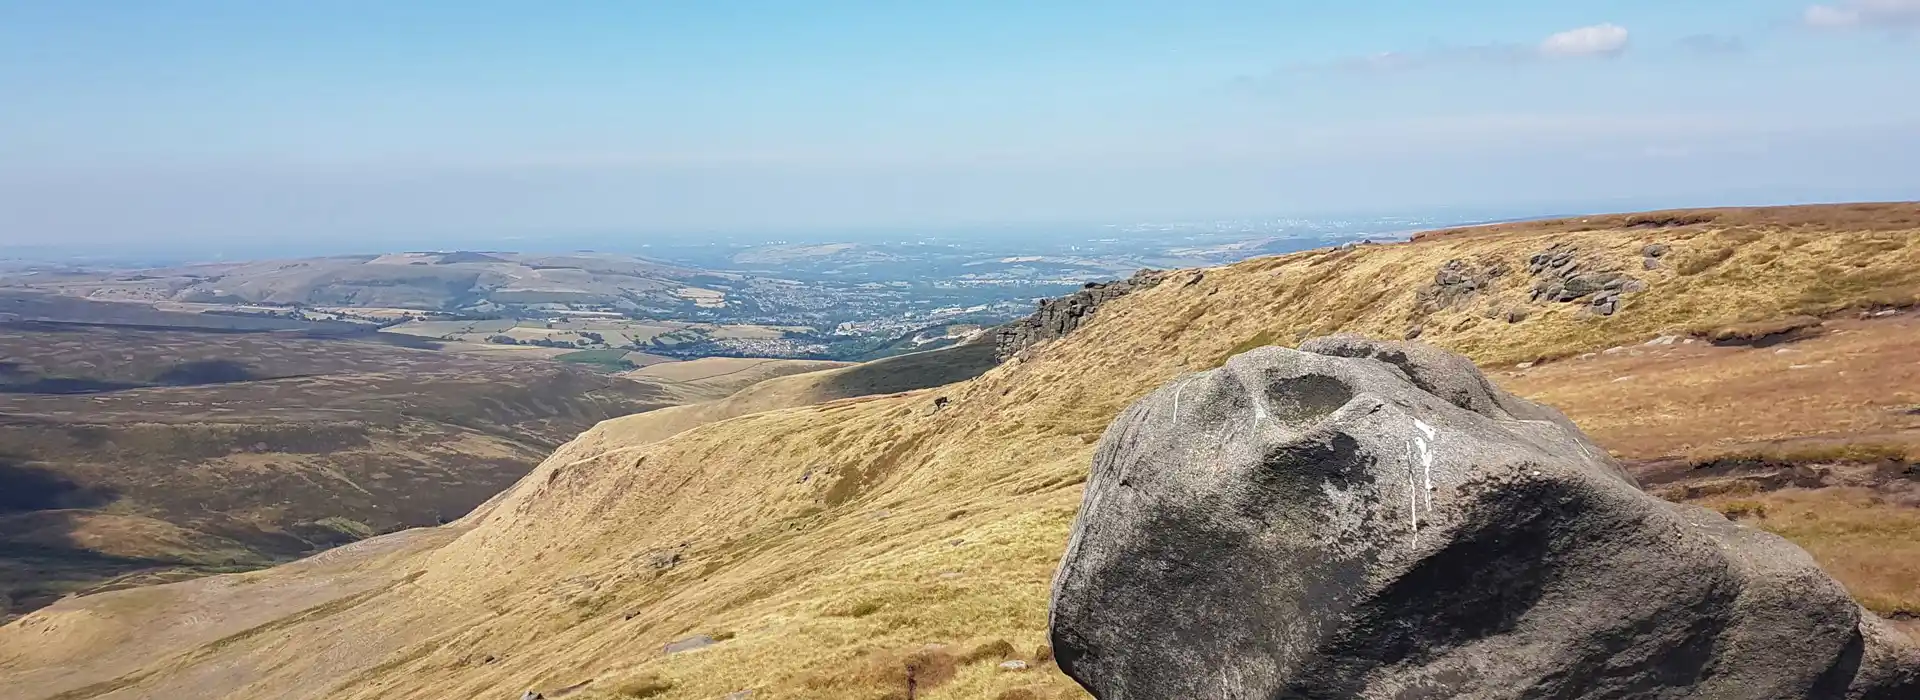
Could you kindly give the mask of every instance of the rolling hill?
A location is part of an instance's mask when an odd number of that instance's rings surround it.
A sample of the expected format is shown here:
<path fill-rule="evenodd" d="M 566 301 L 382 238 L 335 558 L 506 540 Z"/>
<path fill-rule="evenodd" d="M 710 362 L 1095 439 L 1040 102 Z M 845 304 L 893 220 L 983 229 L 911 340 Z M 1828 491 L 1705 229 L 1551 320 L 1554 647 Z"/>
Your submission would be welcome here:
<path fill-rule="evenodd" d="M 1050 665 L 1044 636 L 1048 587 L 1075 512 L 1095 441 L 1122 407 L 1164 383 L 1252 348 L 1342 331 L 1431 342 L 1467 354 L 1515 391 L 1554 402 L 1664 496 L 1701 502 L 1800 542 L 1874 611 L 1895 619 L 1920 609 L 1920 557 L 1910 546 L 1918 520 L 1909 501 L 1919 430 L 1920 376 L 1887 365 L 1920 342 L 1920 204 L 1876 204 L 1605 216 L 1438 232 L 1403 244 L 1346 246 L 1163 275 L 1156 284 L 1112 300 L 1066 335 L 1029 346 L 984 374 L 936 389 L 806 403 L 842 369 L 775 379 L 744 391 L 759 403 L 651 427 L 681 408 L 603 423 L 561 447 L 515 486 L 455 523 L 375 538 L 275 569 L 70 598 L 0 628 L 0 680 L 37 698 L 231 697 L 342 698 L 506 698 L 531 688 L 553 697 L 760 698 L 904 698 L 911 668 L 920 699 L 1085 697 Z M 842 374 L 838 385 L 882 386 Z"/>
<path fill-rule="evenodd" d="M 597 421 L 675 403 L 664 386 L 600 375 L 558 363 L 497 361 L 374 342 L 385 336 L 315 337 L 300 333 L 18 323 L 0 327 L 0 556 L 0 590 L 9 600 L 8 617 L 30 611 L 65 593 L 255 568 L 377 534 L 453 520 L 519 478 L 556 446 Z"/>
<path fill-rule="evenodd" d="M 512 304 L 581 304 L 631 308 L 692 306 L 698 297 L 724 293 L 701 287 L 700 282 L 736 283 L 743 278 L 686 268 L 628 256 L 605 254 L 543 255 L 507 253 L 454 252 L 371 255 L 195 265 L 135 271 L 98 271 L 42 272 L 10 278 L 12 285 L 77 297 L 109 301 L 237 303 L 449 311 Z"/>

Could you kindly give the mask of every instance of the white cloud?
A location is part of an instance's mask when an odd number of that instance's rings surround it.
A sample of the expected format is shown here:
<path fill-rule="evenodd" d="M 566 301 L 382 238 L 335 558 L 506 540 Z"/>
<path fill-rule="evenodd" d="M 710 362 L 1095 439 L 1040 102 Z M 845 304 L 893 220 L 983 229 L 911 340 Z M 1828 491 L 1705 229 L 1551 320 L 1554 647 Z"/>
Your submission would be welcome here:
<path fill-rule="evenodd" d="M 1556 33 L 1535 44 L 1499 43 L 1475 45 L 1440 44 L 1418 50 L 1381 52 L 1347 57 L 1331 61 L 1297 65 L 1288 70 L 1298 72 L 1332 71 L 1366 73 L 1387 73 L 1453 65 L 1521 64 L 1535 61 L 1595 57 L 1615 57 L 1625 52 L 1629 44 L 1629 31 L 1619 25 L 1605 23 Z"/>
<path fill-rule="evenodd" d="M 1614 56 L 1626 51 L 1630 35 L 1627 29 L 1618 25 L 1607 23 L 1564 31 L 1550 36 L 1539 44 L 1538 51 L 1541 56 L 1549 58 L 1600 56 Z"/>
<path fill-rule="evenodd" d="M 1920 27 L 1920 0 L 1844 0 L 1838 4 L 1828 5 L 1824 4 L 1810 6 L 1804 11 L 1802 19 L 1805 24 L 1816 28 L 1839 29 L 1866 27 L 1897 29 Z"/>

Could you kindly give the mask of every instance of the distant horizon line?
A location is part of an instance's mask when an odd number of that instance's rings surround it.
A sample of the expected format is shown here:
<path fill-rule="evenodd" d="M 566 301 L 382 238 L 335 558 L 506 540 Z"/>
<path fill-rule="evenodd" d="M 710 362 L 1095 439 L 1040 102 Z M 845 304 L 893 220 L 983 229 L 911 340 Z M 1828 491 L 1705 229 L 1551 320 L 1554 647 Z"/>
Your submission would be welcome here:
<path fill-rule="evenodd" d="M 609 229 L 538 233 L 446 234 L 329 237 L 308 237 L 296 243 L 285 239 L 217 240 L 183 246 L 176 240 L 147 244 L 108 241 L 61 244 L 0 242 L 0 259 L 33 262 L 167 257 L 182 263 L 420 253 L 595 253 L 640 256 L 631 250 L 653 247 L 684 248 L 725 243 L 745 247 L 804 244 L 869 243 L 874 236 L 1035 233 L 1034 229 L 1056 229 L 1062 235 L 1132 227 L 1231 225 L 1245 223 L 1383 223 L 1397 218 L 1415 219 L 1408 228 L 1346 233 L 1358 235 L 1416 234 L 1428 230 L 1550 220 L 1576 217 L 1692 210 L 1916 203 L 1916 199 L 1853 199 L 1767 203 L 1728 203 L 1608 208 L 1598 201 L 1583 205 L 1492 207 L 1470 206 L 1446 207 L 1420 212 L 1386 210 L 1323 213 L 1173 217 L 1122 222 L 1073 220 L 956 224 L 812 226 L 781 230 L 767 228 L 622 230 Z M 381 238 L 399 239 L 393 248 L 375 249 Z M 1230 235 L 1239 231 L 1196 230 L 1196 234 Z M 627 239 L 609 248 L 605 239 L 613 237 Z M 1461 214 L 1456 218 L 1442 218 L 1449 210 Z M 1329 237 L 1340 237 L 1341 231 L 1324 231 Z M 529 247 L 511 247 L 516 243 L 531 243 Z M 285 253 L 265 253 L 272 248 Z"/>

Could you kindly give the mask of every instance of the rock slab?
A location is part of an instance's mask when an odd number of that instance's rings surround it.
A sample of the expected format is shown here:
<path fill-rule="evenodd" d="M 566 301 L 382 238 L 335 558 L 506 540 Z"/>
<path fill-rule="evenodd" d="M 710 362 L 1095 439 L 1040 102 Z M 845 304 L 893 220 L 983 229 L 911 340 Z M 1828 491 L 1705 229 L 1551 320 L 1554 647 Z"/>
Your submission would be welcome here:
<path fill-rule="evenodd" d="M 1263 348 L 1237 356 L 1221 368 L 1178 379 L 1128 408 L 1109 428 L 1097 451 L 1084 502 L 1054 584 L 1049 632 L 1059 667 L 1102 700 L 1332 698 L 1920 698 L 1920 655 L 1909 640 L 1860 607 L 1799 548 L 1776 536 L 1737 525 L 1710 510 L 1653 499 L 1559 412 L 1497 390 L 1468 360 L 1425 345 L 1337 337 L 1311 340 L 1300 349 Z"/>

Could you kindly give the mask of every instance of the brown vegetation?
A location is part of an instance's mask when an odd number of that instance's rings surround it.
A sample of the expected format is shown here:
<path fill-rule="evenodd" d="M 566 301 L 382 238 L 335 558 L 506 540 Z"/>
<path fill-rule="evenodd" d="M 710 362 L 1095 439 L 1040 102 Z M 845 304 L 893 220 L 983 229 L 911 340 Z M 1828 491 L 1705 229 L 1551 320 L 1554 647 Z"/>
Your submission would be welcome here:
<path fill-rule="evenodd" d="M 0 592 L 12 600 L 5 617 L 22 614 L 76 590 L 107 590 L 207 573 L 243 571 L 400 528 L 436 525 L 459 517 L 524 475 L 552 449 L 599 420 L 668 404 L 666 390 L 548 363 L 490 361 L 359 340 L 262 333 L 18 325 L 0 328 L 0 493 Z"/>
<path fill-rule="evenodd" d="M 1682 344 L 1652 353 L 1639 344 L 1657 336 L 1803 314 L 1864 310 L 1920 280 L 1919 221 L 1911 204 L 1763 212 L 1718 211 L 1712 221 L 1664 218 L 1543 226 L 1426 237 L 1422 243 L 1323 250 L 1168 276 L 1169 282 L 1119 299 L 1084 326 L 980 377 L 939 389 L 766 410 L 676 432 L 639 417 L 606 423 L 562 448 L 515 487 L 441 533 L 452 541 L 365 568 L 396 582 L 304 617 L 286 611 L 271 630 L 214 647 L 201 636 L 180 636 L 161 646 L 183 656 L 138 655 L 129 641 L 193 613 L 156 607 L 153 598 L 198 590 L 201 610 L 237 594 L 180 584 L 68 600 L 0 630 L 0 681 L 49 695 L 103 683 L 148 696 L 336 698 L 481 697 L 532 685 L 551 688 L 651 674 L 675 683 L 660 699 L 702 700 L 749 688 L 773 698 L 900 698 L 915 658 L 915 700 L 1086 697 L 1050 663 L 1011 673 L 987 663 L 958 664 L 959 651 L 986 639 L 1028 649 L 1043 643 L 1048 589 L 1097 437 L 1123 406 L 1165 382 L 1258 342 L 1289 342 L 1341 330 L 1398 338 L 1446 262 L 1499 260 L 1520 272 L 1531 254 L 1565 243 L 1592 269 L 1626 270 L 1647 284 L 1602 318 L 1577 305 L 1529 300 L 1527 275 L 1517 271 L 1425 313 L 1422 338 L 1466 353 L 1487 367 L 1565 357 L 1500 379 L 1510 387 L 1564 407 L 1605 445 L 1631 459 L 1683 458 L 1692 451 L 1816 437 L 1895 444 L 1916 418 L 1882 406 L 1920 404 L 1911 318 L 1830 322 L 1825 334 L 1776 349 Z M 1875 571 L 1846 552 L 1869 552 L 1894 535 L 1833 514 L 1856 500 L 1805 506 L 1821 518 L 1802 523 L 1791 487 L 1724 497 L 1764 502 L 1765 523 L 1779 522 L 1879 610 L 1901 605 L 1899 548 Z M 1721 263 L 1691 275 L 1641 265 L 1645 246 L 1669 245 L 1676 261 L 1701 250 L 1733 249 Z M 687 653 L 659 655 L 660 646 L 693 630 L 737 629 L 736 639 Z M 302 572 L 278 568 L 244 575 L 269 589 L 311 580 Z M 1764 221 L 1763 235 L 1723 235 L 1715 227 Z M 648 553 L 675 551 L 674 566 L 649 566 Z M 582 612 L 572 602 L 587 594 L 606 603 Z M 1503 312 L 1519 306 L 1532 312 L 1514 323 Z M 581 697 L 612 697 L 595 682 Z"/>

